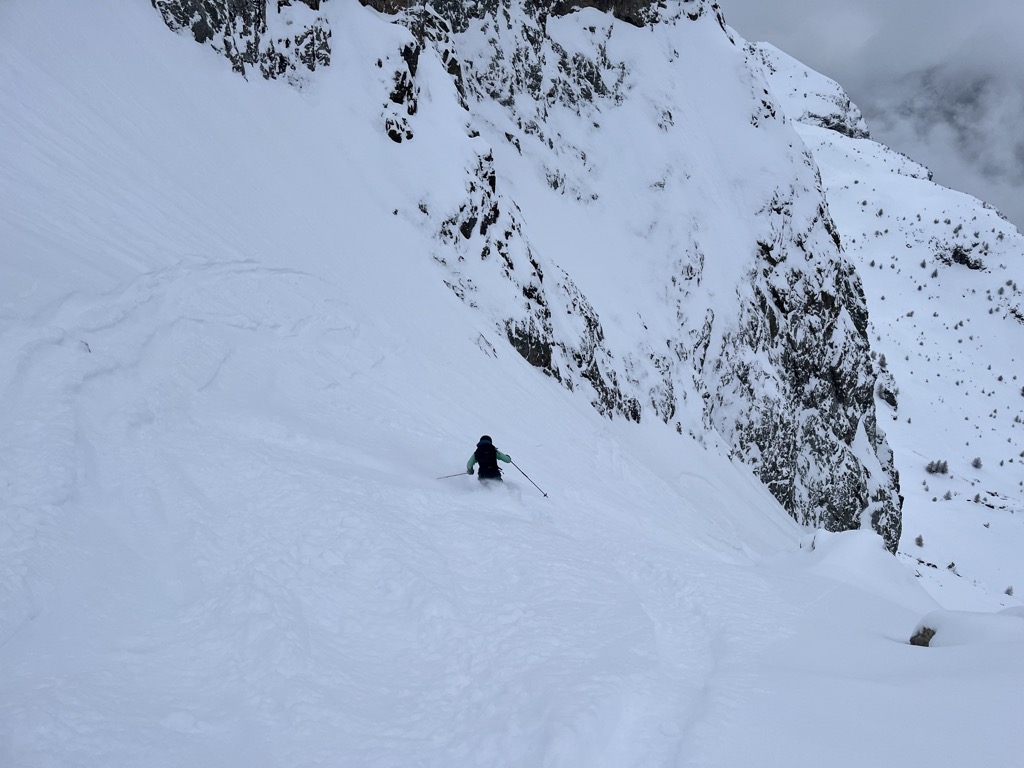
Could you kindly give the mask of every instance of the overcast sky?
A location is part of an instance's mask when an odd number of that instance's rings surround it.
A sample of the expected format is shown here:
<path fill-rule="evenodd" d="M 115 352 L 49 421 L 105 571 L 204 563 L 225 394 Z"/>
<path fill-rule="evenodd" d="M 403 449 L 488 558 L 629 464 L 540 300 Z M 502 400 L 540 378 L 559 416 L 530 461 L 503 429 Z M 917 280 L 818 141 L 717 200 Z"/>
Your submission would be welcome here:
<path fill-rule="evenodd" d="M 1024 0 L 811 0 L 719 0 L 727 22 L 749 41 L 767 41 L 840 83 L 864 112 L 874 138 L 904 152 L 933 170 L 937 182 L 977 195 L 1001 209 L 1020 229 L 1024 229 L 1024 52 Z"/>

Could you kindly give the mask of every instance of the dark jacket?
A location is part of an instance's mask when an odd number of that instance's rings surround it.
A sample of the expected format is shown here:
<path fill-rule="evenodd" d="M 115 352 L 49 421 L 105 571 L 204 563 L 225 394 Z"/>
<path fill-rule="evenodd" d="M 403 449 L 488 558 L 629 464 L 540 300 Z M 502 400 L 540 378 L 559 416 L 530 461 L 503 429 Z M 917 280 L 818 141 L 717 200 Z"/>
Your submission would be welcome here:
<path fill-rule="evenodd" d="M 479 463 L 480 467 L 479 472 L 480 479 L 501 479 L 501 471 L 497 464 L 498 460 L 507 463 L 511 462 L 510 457 L 496 449 L 490 439 L 485 437 L 478 442 L 476 449 L 467 462 L 467 472 L 472 473 L 474 465 Z"/>

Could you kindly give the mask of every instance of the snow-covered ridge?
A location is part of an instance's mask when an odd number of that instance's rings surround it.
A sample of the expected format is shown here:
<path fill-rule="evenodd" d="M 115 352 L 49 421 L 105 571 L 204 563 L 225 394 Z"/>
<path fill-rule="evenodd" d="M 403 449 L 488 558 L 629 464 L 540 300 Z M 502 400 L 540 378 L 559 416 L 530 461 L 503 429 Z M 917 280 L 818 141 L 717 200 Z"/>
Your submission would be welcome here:
<path fill-rule="evenodd" d="M 801 123 L 820 126 L 852 138 L 869 138 L 868 128 L 859 109 L 852 101 L 838 83 L 812 70 L 768 43 L 747 43 L 748 54 L 756 65 L 763 70 L 770 83 L 774 95 L 782 103 L 788 117 Z"/>
<path fill-rule="evenodd" d="M 902 554 L 939 596 L 958 600 L 977 587 L 991 591 L 996 599 L 1008 599 L 1024 577 L 1016 555 L 1024 546 L 1024 385 L 1020 372 L 1020 352 L 1024 344 L 1024 236 L 990 206 L 970 196 L 932 183 L 928 169 L 860 133 L 860 113 L 839 86 L 771 47 L 759 43 L 748 47 L 820 168 L 828 202 L 846 254 L 863 277 L 871 318 L 871 338 L 882 370 L 877 390 L 880 413 L 892 442 L 905 496 Z M 818 118 L 822 104 L 839 107 L 827 121 Z M 986 546 L 975 553 L 968 543 L 980 535 Z"/>
<path fill-rule="evenodd" d="M 502 337 L 531 362 L 572 390 L 582 391 L 601 413 L 662 420 L 683 433 L 718 432 L 800 523 L 840 530 L 871 524 L 894 550 L 899 536 L 899 486 L 887 444 L 876 423 L 865 308 L 858 277 L 841 255 L 814 166 L 777 110 L 758 67 L 750 64 L 713 3 L 665 3 L 641 28 L 589 7 L 563 16 L 535 4 L 511 0 L 481 5 L 426 4 L 395 16 L 377 15 L 377 24 L 405 26 L 396 49 L 347 58 L 348 76 L 379 83 L 380 113 L 363 115 L 411 153 L 444 142 L 471 154 L 461 167 L 463 194 L 431 183 L 403 216 L 423 232 L 424 246 L 443 270 L 441 278 L 462 300 L 484 311 Z M 350 44 L 335 27 L 334 54 Z"/>

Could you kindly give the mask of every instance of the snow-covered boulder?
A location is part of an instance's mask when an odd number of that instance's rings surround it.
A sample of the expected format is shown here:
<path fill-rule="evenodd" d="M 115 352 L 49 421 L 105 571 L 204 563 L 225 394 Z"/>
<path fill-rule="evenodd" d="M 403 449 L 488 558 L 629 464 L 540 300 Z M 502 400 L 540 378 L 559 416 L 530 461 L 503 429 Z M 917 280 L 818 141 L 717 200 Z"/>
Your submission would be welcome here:
<path fill-rule="evenodd" d="M 934 647 L 965 645 L 985 645 L 995 643 L 1013 643 L 1018 645 L 1024 641 L 1024 608 L 1015 606 L 993 613 L 965 611 L 935 610 L 924 616 L 916 627 L 909 643 L 919 646 Z"/>

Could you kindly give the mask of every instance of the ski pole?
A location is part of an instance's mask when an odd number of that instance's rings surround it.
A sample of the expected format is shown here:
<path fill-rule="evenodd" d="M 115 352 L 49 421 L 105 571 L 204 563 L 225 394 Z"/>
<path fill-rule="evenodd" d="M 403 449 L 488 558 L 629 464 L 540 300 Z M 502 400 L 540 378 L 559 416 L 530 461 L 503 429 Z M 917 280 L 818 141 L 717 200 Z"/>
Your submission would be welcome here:
<path fill-rule="evenodd" d="M 459 473 L 443 476 L 436 478 L 437 479 L 444 479 L 461 476 L 468 474 L 465 472 L 461 472 Z"/>
<path fill-rule="evenodd" d="M 520 472 L 522 474 L 532 483 L 537 490 L 541 492 L 546 499 L 549 495 L 543 491 L 521 468 L 516 465 L 514 461 L 510 461 Z"/>

